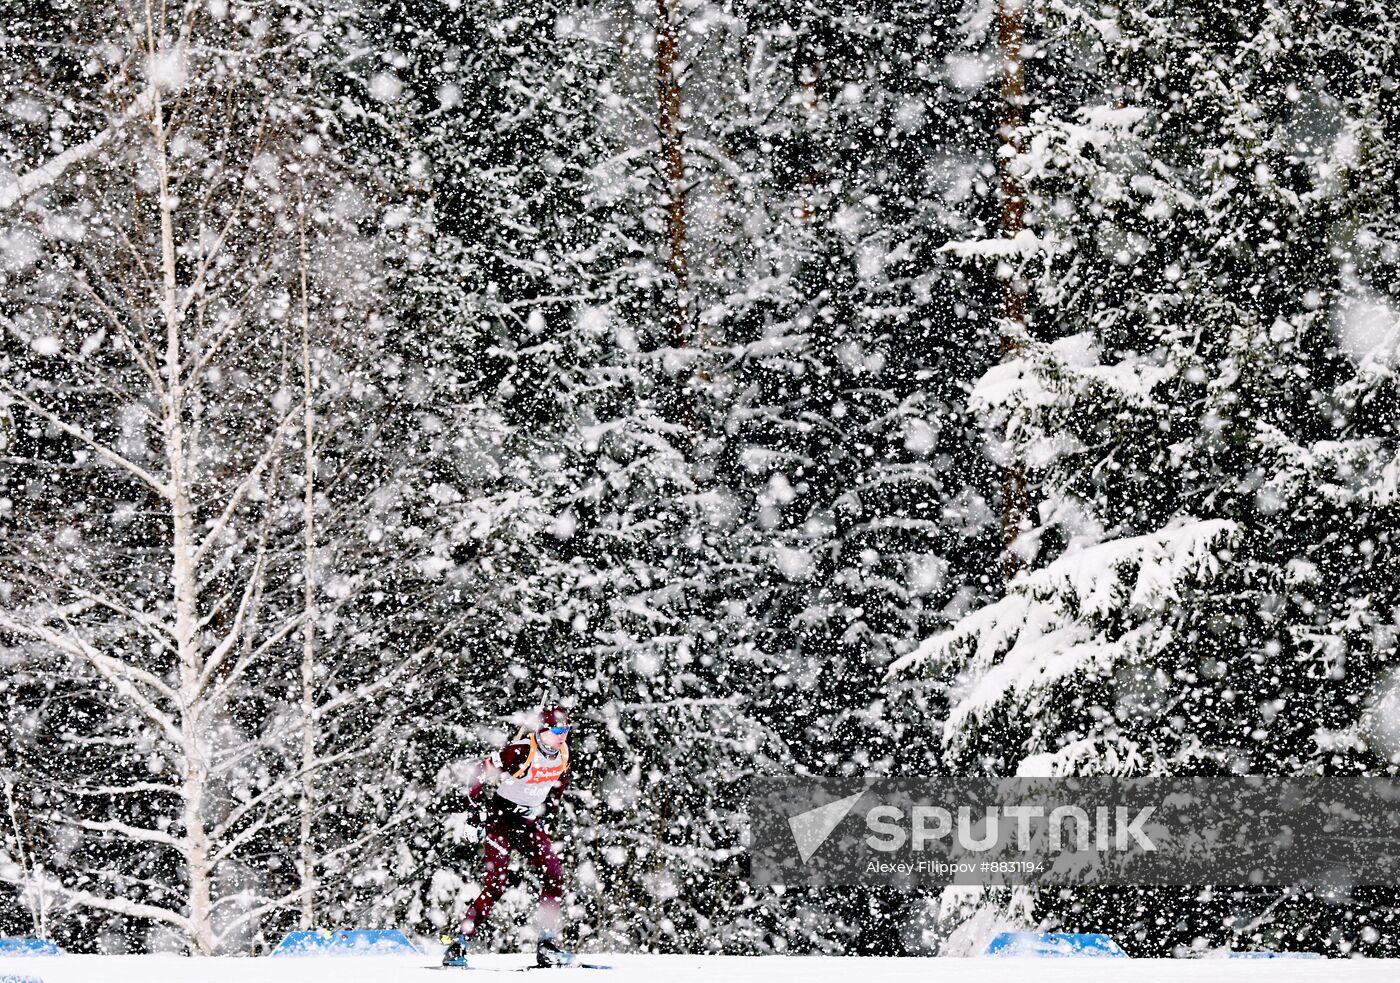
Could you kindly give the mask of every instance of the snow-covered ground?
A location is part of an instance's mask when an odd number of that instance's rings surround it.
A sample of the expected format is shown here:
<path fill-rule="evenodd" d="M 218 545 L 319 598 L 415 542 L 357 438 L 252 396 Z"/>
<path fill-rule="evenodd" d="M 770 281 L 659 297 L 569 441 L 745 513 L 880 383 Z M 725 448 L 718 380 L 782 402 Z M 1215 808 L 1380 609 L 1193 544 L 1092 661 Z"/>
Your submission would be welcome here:
<path fill-rule="evenodd" d="M 388 956 L 359 958 L 215 958 L 194 960 L 175 956 L 69 956 L 0 960 L 0 977 L 26 977 L 46 983 L 390 983 L 401 980 L 440 983 L 459 974 L 496 979 L 547 980 L 562 974 L 568 979 L 597 977 L 601 983 L 685 983 L 689 981 L 754 981 L 760 983 L 839 981 L 846 983 L 917 981 L 921 983 L 998 983 L 1022 979 L 1039 983 L 1126 983 L 1165 981 L 1192 983 L 1281 983 L 1331 981 L 1391 983 L 1400 978 L 1400 960 L 1147 960 L 983 958 L 979 959 L 784 957 L 755 958 L 712 956 L 598 955 L 587 958 L 613 967 L 610 971 L 569 970 L 539 971 L 519 976 L 506 975 L 513 969 L 530 964 L 529 956 L 485 955 L 477 958 L 479 970 L 435 970 L 436 955 L 417 957 Z"/>

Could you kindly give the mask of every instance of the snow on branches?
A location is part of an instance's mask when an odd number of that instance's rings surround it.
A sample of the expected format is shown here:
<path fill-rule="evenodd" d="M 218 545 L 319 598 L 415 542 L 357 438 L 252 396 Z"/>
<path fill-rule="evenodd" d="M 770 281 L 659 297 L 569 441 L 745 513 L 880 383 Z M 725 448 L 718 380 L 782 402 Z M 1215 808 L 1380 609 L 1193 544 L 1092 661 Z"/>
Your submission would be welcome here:
<path fill-rule="evenodd" d="M 1071 690 L 1091 688 L 1095 681 L 1109 684 L 1123 667 L 1148 665 L 1173 638 L 1171 607 L 1186 591 L 1205 587 L 1220 570 L 1222 551 L 1228 550 L 1236 531 L 1235 523 L 1218 520 L 1187 520 L 1157 533 L 1106 542 L 1076 550 L 1014 580 L 1005 597 L 967 616 L 949 630 L 927 640 L 891 666 L 891 675 L 920 671 L 945 679 L 951 707 L 944 728 L 945 742 L 955 756 L 965 749 L 970 735 L 1004 717 L 1038 720 L 1053 716 Z M 1098 734 L 1058 747 L 1052 730 L 1027 745 L 1017 766 L 1020 774 L 1069 771 L 1083 763 L 1083 742 L 1113 735 Z M 1144 764 L 1141 753 L 1130 746 L 1118 749 L 1113 759 L 1090 763 L 1093 771 L 1135 770 Z"/>

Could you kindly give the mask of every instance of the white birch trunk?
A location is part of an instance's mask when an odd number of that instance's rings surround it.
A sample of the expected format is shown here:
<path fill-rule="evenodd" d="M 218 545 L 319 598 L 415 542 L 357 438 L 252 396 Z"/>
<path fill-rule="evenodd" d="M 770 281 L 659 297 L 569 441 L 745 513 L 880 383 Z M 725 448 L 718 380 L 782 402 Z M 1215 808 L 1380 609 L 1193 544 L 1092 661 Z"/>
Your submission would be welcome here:
<path fill-rule="evenodd" d="M 162 406 L 162 426 L 169 479 L 172 538 L 170 584 L 175 610 L 174 640 L 179 670 L 179 715 L 183 836 L 182 849 L 186 864 L 190 945 L 195 954 L 213 955 L 214 947 L 208 834 L 204 822 L 204 798 L 209 782 L 209 757 L 201 695 L 204 666 L 197 631 L 197 575 L 195 559 L 196 542 L 189 484 L 190 474 L 184 418 L 185 400 L 182 360 L 184 356 L 181 334 L 182 313 L 179 306 L 173 209 L 169 186 L 169 158 L 160 89 L 152 82 L 150 120 L 158 174 L 162 285 L 161 309 L 165 330 L 165 391 Z M 153 60 L 160 55 L 148 1 L 146 26 L 148 56 Z"/>
<path fill-rule="evenodd" d="M 37 862 L 31 846 L 26 843 L 25 831 L 19 819 L 19 811 L 14 798 L 14 784 L 8 781 L 4 785 L 7 816 L 15 842 L 16 858 L 22 873 L 23 896 L 29 911 L 36 938 L 49 938 L 47 921 L 48 906 L 42 873 L 37 867 Z"/>
<path fill-rule="evenodd" d="M 257 196 L 253 162 L 268 158 L 261 128 L 199 159 L 180 150 L 182 140 L 202 132 L 199 100 L 222 91 L 220 77 L 192 76 L 167 83 L 192 89 L 176 97 L 153 80 L 131 83 L 129 128 L 104 139 L 109 147 L 144 130 L 133 158 L 151 169 L 130 190 L 139 212 L 111 205 L 115 260 L 73 281 L 97 320 L 122 343 L 101 352 L 115 364 L 116 402 L 91 405 L 149 408 L 134 445 L 112 441 L 113 420 L 81 416 L 89 403 L 55 403 L 50 389 L 0 376 L 0 394 L 17 410 L 54 428 L 103 466 L 139 483 L 147 514 L 169 512 L 169 552 L 143 558 L 136 577 L 115 563 L 108 583 L 84 576 L 28 577 L 20 603 L 0 607 L 0 632 L 17 635 L 48 656 L 60 655 L 111 697 L 114 718 L 102 736 L 138 744 L 158 780 L 94 773 L 87 787 L 58 802 L 46 819 L 80 835 L 120 841 L 130 857 L 166 851 L 174 894 L 153 891 L 150 901 L 127 894 L 145 881 L 125 868 L 77 869 L 41 862 L 29 843 L 20 871 L 1 874 L 38 899 L 37 924 L 43 925 L 49 900 L 179 932 L 192 954 L 213 955 L 258 928 L 259 918 L 294 913 L 304 927 L 314 927 L 317 879 L 335 857 L 361 849 L 374 833 L 332 846 L 316 842 L 319 776 L 323 770 L 377 751 L 385 735 L 337 724 L 338 714 L 394 685 L 428 649 L 366 683 L 326 694 L 317 624 L 323 594 L 316 547 L 334 535 L 334 514 L 317 515 L 317 417 L 311 399 L 322 380 L 313 361 L 305 198 L 299 220 L 302 405 L 284 405 L 279 397 L 295 392 L 289 334 L 284 334 L 283 384 L 254 367 L 256 398 L 230 397 L 226 369 L 247 370 L 241 348 L 265 340 L 263 287 L 273 295 L 289 252 L 286 241 L 247 235 L 244 221 L 282 218 L 281 205 Z M 137 7 L 122 50 L 160 66 L 188 39 L 189 21 L 153 1 Z M 271 843 L 287 843 L 298 873 L 248 878 L 240 860 Z M 88 809 L 82 795 L 154 796 L 149 823 Z M 290 441 L 299 422 L 304 435 L 302 499 L 277 479 L 293 459 Z M 303 594 L 280 591 L 268 571 L 294 566 L 301 551 Z M 267 730 L 244 736 L 234 729 L 240 699 L 262 700 L 252 726 Z M 220 399 L 232 428 L 201 430 L 199 422 Z M 296 633 L 301 632 L 300 690 L 283 672 L 297 662 Z M 258 883 L 240 898 L 224 887 L 237 876 Z M 237 311 L 222 324 L 203 320 L 226 301 Z M 302 537 L 279 526 L 301 506 Z M 41 548 L 58 548 L 42 531 L 33 534 Z M 272 659 L 282 660 L 263 680 L 257 674 Z M 344 733 L 353 747 L 326 748 Z M 291 729 L 301 717 L 300 748 Z M 396 813 L 380 829 L 406 820 Z"/>

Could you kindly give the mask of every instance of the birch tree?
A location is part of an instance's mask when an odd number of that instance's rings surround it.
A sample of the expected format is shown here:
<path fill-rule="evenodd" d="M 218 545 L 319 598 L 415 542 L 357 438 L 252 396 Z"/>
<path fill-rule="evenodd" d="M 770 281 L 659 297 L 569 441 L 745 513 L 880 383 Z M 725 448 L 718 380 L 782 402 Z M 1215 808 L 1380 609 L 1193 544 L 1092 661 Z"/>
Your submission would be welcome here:
<path fill-rule="evenodd" d="M 79 31 L 63 55 L 91 79 L 80 125 L 63 106 L 34 106 L 34 123 L 88 130 L 98 134 L 31 165 L 10 186 L 9 235 L 31 245 L 10 265 L 1 396 L 17 422 L 8 486 L 27 490 L 6 516 L 17 561 L 6 570 L 0 637 L 20 661 L 59 660 L 67 697 L 92 704 L 88 713 L 39 713 L 33 730 L 54 740 L 55 754 L 32 779 L 43 788 L 44 821 L 69 832 L 65 863 L 46 864 L 44 887 L 65 905 L 113 915 L 112 925 L 159 927 L 143 944 L 207 954 L 241 947 L 277 911 L 309 907 L 315 880 L 307 827 L 317 771 L 366 754 L 386 729 L 369 726 L 353 748 L 318 746 L 315 727 L 367 699 L 377 687 L 316 671 L 315 624 L 357 597 L 354 581 L 342 581 L 324 607 L 318 600 L 314 354 L 338 347 L 311 319 L 294 175 L 315 170 L 322 204 L 310 215 L 333 234 L 357 225 L 385 227 L 373 190 L 345 185 L 317 160 L 346 131 L 326 105 L 299 84 L 351 71 L 323 29 L 350 29 L 345 18 L 307 5 L 274 24 L 258 4 L 137 4 L 72 6 Z M 366 255 L 343 250 L 321 266 L 372 292 L 388 250 L 366 267 Z M 302 877 L 287 880 L 267 858 L 300 819 Z M 285 492 L 299 462 L 303 473 L 300 552 L 286 529 Z M 326 321 L 340 333 L 352 290 L 324 290 Z M 368 107 L 390 102 L 389 81 L 367 72 L 358 91 Z M 302 754 L 288 756 L 286 720 L 304 719 Z M 412 662 L 369 667 L 387 687 Z M 342 829 L 331 838 L 342 856 L 366 840 Z M 302 673 L 284 671 L 300 632 Z"/>

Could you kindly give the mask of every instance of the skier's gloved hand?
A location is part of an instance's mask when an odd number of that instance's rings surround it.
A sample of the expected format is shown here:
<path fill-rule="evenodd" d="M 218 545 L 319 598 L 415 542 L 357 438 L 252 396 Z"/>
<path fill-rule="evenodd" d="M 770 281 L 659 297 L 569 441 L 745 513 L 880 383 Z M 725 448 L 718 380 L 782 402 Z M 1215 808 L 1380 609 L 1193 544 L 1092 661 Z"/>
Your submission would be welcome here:
<path fill-rule="evenodd" d="M 452 814 L 447 817 L 444 824 L 455 842 L 464 842 L 476 843 L 480 841 L 482 834 L 479 815 L 474 811 L 468 811 Z"/>

